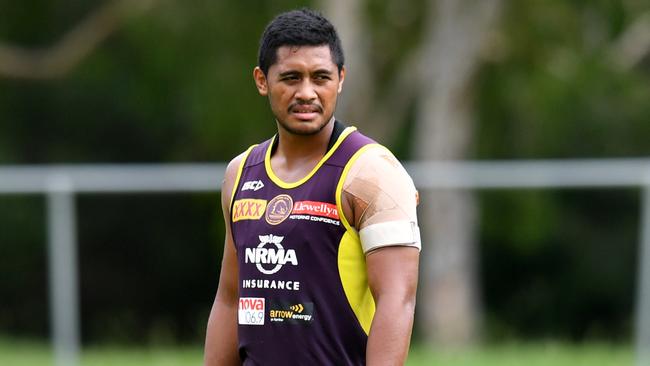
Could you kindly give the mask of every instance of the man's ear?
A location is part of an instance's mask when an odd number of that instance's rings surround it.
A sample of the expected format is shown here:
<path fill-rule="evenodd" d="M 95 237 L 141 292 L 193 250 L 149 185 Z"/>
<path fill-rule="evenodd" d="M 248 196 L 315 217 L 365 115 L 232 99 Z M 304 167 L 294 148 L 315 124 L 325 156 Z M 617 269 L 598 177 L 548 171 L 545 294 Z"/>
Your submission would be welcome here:
<path fill-rule="evenodd" d="M 341 93 L 342 90 L 345 77 L 346 69 L 343 65 L 339 73 L 339 78 L 338 93 Z"/>
<path fill-rule="evenodd" d="M 264 73 L 260 68 L 261 67 L 255 67 L 253 71 L 253 75 L 256 86 L 260 95 L 265 96 L 269 95 L 268 94 L 268 87 L 266 75 Z"/>

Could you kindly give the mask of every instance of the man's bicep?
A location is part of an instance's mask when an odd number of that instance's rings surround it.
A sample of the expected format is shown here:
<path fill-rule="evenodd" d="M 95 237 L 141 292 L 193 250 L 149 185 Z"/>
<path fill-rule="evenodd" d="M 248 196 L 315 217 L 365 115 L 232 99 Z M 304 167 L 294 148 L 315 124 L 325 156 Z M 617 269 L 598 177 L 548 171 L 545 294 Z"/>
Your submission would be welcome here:
<path fill-rule="evenodd" d="M 419 256 L 419 251 L 415 248 L 403 246 L 393 246 L 379 249 L 374 251 L 367 255 L 366 260 L 368 276 L 368 283 L 375 301 L 381 301 L 383 295 L 395 296 L 396 300 L 407 302 L 415 301 L 415 296 L 418 278 Z"/>
<path fill-rule="evenodd" d="M 237 300 L 237 295 L 238 287 L 237 283 L 238 279 L 238 267 L 236 250 L 231 231 L 231 220 L 230 209 L 232 193 L 233 192 L 238 169 L 242 161 L 242 154 L 231 161 L 226 170 L 224 179 L 222 183 L 221 196 L 221 203 L 224 221 L 225 233 L 223 252 L 217 298 L 223 300 L 227 300 L 230 302 Z"/>
<path fill-rule="evenodd" d="M 238 296 L 238 265 L 236 252 L 234 243 L 227 238 L 224 242 L 223 259 L 222 259 L 218 289 L 217 294 L 217 299 L 230 303 L 236 303 Z"/>
<path fill-rule="evenodd" d="M 226 228 L 226 233 L 224 243 L 220 274 L 217 295 L 217 299 L 223 301 L 230 303 L 234 303 L 237 301 L 238 293 L 238 266 L 236 250 L 229 228 Z M 227 222 L 225 226 L 229 226 Z"/>

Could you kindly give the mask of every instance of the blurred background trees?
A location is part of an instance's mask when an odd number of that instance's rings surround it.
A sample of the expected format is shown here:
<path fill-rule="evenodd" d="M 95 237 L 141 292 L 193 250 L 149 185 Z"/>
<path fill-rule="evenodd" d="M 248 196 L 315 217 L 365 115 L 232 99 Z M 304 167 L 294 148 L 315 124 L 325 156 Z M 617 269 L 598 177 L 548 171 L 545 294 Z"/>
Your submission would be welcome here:
<path fill-rule="evenodd" d="M 257 95 L 250 73 L 256 62 L 258 38 L 267 22 L 278 12 L 305 5 L 322 9 L 340 29 L 348 59 L 348 78 L 337 116 L 386 144 L 402 159 L 496 159 L 648 156 L 650 128 L 650 4 L 640 0 L 502 1 L 394 0 L 244 1 L 158 0 L 124 1 L 74 0 L 20 1 L 0 0 L 0 164 L 225 162 L 250 145 L 270 136 L 276 128 L 265 100 Z M 448 342 L 461 342 L 482 337 L 489 341 L 512 337 L 627 340 L 631 334 L 636 268 L 637 192 L 624 190 L 557 191 L 437 192 L 422 196 L 436 207 L 438 215 L 423 210 L 424 256 L 417 334 Z M 217 194 L 192 195 L 83 195 L 79 201 L 82 320 L 85 341 L 164 342 L 179 341 L 200 342 L 216 286 L 224 232 Z M 0 196 L 0 332 L 40 338 L 47 335 L 44 200 L 36 196 Z M 461 330 L 450 331 L 449 319 L 468 321 Z M 459 305 L 446 313 L 445 302 Z"/>

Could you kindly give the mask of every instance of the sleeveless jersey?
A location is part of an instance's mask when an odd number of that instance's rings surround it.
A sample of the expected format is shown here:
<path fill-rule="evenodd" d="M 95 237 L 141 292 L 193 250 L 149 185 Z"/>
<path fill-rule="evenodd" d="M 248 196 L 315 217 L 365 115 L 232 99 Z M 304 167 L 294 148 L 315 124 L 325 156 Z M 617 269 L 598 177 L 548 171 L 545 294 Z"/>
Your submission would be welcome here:
<path fill-rule="evenodd" d="M 342 186 L 349 168 L 359 154 L 375 143 L 351 127 L 347 127 L 311 173 L 298 182 L 286 183 L 273 174 L 270 163 L 273 139 L 250 148 L 239 168 L 231 202 L 231 227 L 238 260 L 239 278 L 238 332 L 240 357 L 245 365 L 364 365 L 367 337 L 375 310 L 375 305 L 368 286 L 364 254 L 357 234 L 342 213 L 341 198 Z"/>

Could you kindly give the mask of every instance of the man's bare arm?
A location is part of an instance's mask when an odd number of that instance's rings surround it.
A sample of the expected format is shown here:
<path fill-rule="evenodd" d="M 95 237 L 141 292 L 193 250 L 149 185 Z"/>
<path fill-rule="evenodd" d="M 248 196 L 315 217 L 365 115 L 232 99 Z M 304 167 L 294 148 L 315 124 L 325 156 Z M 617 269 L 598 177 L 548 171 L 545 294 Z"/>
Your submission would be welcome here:
<path fill-rule="evenodd" d="M 366 150 L 351 168 L 344 185 L 343 210 L 346 217 L 354 218 L 354 226 L 359 231 L 362 247 L 366 255 L 366 262 L 369 286 L 376 304 L 376 310 L 370 330 L 366 353 L 368 365 L 403 365 L 407 357 L 413 323 L 417 282 L 420 241 L 416 209 L 418 199 L 416 190 L 411 179 L 396 158 L 386 149 L 378 147 Z"/>
<path fill-rule="evenodd" d="M 224 217 L 226 231 L 222 263 L 218 289 L 208 321 L 205 343 L 204 366 L 241 365 L 241 361 L 238 354 L 237 327 L 238 283 L 238 264 L 230 226 L 230 204 L 233 187 L 238 168 L 242 159 L 241 155 L 231 161 L 227 169 L 221 192 L 221 201 Z"/>
<path fill-rule="evenodd" d="M 367 365 L 372 366 L 384 365 L 389 366 L 404 365 L 408 354 L 414 317 L 418 271 L 419 252 L 416 247 L 392 246 L 375 250 L 366 256 L 369 285 L 376 304 L 376 311 L 371 327 L 366 351 Z"/>

